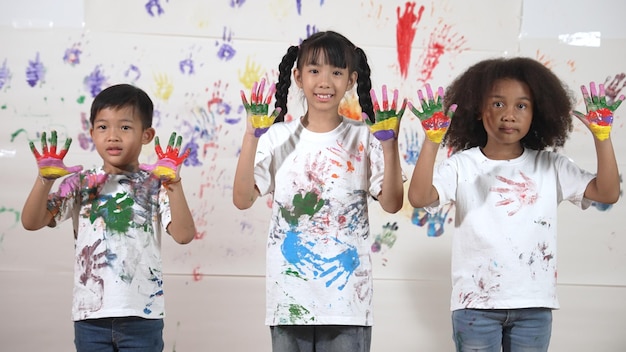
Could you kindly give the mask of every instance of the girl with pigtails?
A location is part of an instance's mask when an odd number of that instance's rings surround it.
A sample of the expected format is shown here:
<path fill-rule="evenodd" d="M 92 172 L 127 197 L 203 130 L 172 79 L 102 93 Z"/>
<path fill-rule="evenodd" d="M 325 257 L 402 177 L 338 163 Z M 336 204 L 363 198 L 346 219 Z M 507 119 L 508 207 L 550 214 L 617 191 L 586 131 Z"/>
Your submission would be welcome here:
<path fill-rule="evenodd" d="M 372 268 L 370 252 L 368 208 L 372 199 L 378 202 L 384 211 L 394 213 L 402 208 L 404 175 L 401 170 L 397 135 L 406 100 L 399 107 L 397 89 L 389 103 L 386 87 L 382 88 L 382 110 L 371 87 L 370 70 L 365 52 L 339 33 L 327 31 L 317 33 L 304 40 L 300 46 L 291 46 L 279 64 L 279 81 L 266 89 L 264 80 L 253 86 L 249 102 L 244 91 L 241 98 L 249 116 L 233 184 L 233 203 L 240 209 L 250 208 L 259 196 L 272 194 L 272 213 L 267 244 L 266 295 L 266 323 L 270 328 L 273 351 L 370 351 L 372 320 Z M 342 98 L 356 84 L 364 122 L 342 117 L 337 110 Z M 305 115 L 286 122 L 287 99 L 292 78 L 306 99 Z M 275 92 L 275 110 L 269 115 L 269 106 Z"/>

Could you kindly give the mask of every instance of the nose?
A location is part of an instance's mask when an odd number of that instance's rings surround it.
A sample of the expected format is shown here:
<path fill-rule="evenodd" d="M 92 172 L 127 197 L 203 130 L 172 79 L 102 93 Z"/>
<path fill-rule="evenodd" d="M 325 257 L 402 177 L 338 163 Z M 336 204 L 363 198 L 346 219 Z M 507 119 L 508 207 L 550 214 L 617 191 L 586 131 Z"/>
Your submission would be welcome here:
<path fill-rule="evenodd" d="M 505 121 L 515 121 L 516 119 L 515 112 L 515 108 L 513 107 L 508 107 L 503 111 L 502 120 Z"/>
<path fill-rule="evenodd" d="M 113 128 L 109 128 L 107 131 L 107 141 L 119 141 L 119 138 L 117 129 Z"/>

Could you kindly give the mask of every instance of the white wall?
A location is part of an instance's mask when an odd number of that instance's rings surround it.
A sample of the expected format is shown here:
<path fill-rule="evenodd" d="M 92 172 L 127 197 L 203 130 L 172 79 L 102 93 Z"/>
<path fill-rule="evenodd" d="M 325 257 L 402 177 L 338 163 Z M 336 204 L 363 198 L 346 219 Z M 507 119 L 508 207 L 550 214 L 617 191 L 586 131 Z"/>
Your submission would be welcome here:
<path fill-rule="evenodd" d="M 238 92 L 262 77 L 275 78 L 277 66 L 286 49 L 309 35 L 307 28 L 339 30 L 368 53 L 374 84 L 400 88 L 402 95 L 414 100 L 425 82 L 443 86 L 472 63 L 491 56 L 533 56 L 551 68 L 577 92 L 581 84 L 606 81 L 625 71 L 626 23 L 619 17 L 626 9 L 625 3 L 607 0 L 597 2 L 541 1 L 452 0 L 416 3 L 415 15 L 423 4 L 423 16 L 412 26 L 404 27 L 395 10 L 405 13 L 404 0 L 206 1 L 40 0 L 0 1 L 0 168 L 0 184 L 5 185 L 0 200 L 0 351 L 73 350 L 73 332 L 70 317 L 73 242 L 69 222 L 58 228 L 26 233 L 19 223 L 19 213 L 36 175 L 35 161 L 28 148 L 28 140 L 38 141 L 38 132 L 54 129 L 75 140 L 65 162 L 89 167 L 100 164 L 96 151 L 92 151 L 81 117 L 89 113 L 94 77 L 103 77 L 100 87 L 125 82 L 144 88 L 155 101 L 157 134 L 165 139 L 173 129 L 196 143 L 197 161 L 181 171 L 200 235 L 190 244 L 182 247 L 165 237 L 163 248 L 167 310 L 165 334 L 166 351 L 270 351 L 269 334 L 264 324 L 264 250 L 269 211 L 264 198 L 248 211 L 238 211 L 231 203 L 231 184 L 245 117 Z M 595 207 L 583 212 L 565 203 L 559 210 L 559 291 L 562 309 L 555 312 L 551 351 L 621 351 L 626 345 L 624 317 L 626 312 L 626 225 L 623 201 L 609 208 Z M 396 241 L 374 254 L 375 302 L 374 351 L 447 351 L 452 349 L 449 304 L 449 250 L 452 214 L 446 218 L 442 237 L 428 237 L 426 227 L 413 223 L 414 209 L 407 205 L 399 214 L 385 215 L 374 203 L 372 215 L 373 241 L 387 222 L 397 222 Z M 400 142 L 405 172 L 409 177 L 423 136 L 418 122 L 408 111 L 403 122 Z M 591 135 L 578 123 L 564 151 L 580 165 L 593 171 L 596 165 Z M 613 138 L 621 171 L 626 169 L 625 107 L 621 107 L 615 119 Z M 396 45 L 397 26 L 414 31 L 406 77 L 402 73 Z M 39 63 L 42 75 L 32 87 L 26 80 L 27 66 Z M 152 146 L 145 147 L 141 162 L 154 162 Z M 297 116 L 302 106 L 293 98 L 289 112 Z M 346 98 L 346 107 L 353 112 L 355 97 Z M 159 13 L 149 3 L 160 4 L 163 13 Z M 181 65 L 193 61 L 194 72 Z M 68 51 L 76 53 L 73 59 L 63 58 Z"/>

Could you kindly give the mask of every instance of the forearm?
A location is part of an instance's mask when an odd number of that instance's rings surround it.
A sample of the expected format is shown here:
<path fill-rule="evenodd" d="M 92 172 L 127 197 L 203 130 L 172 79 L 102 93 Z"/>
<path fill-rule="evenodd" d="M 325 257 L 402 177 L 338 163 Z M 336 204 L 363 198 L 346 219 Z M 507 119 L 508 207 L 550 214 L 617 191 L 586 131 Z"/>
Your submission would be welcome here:
<path fill-rule="evenodd" d="M 378 197 L 378 200 L 384 211 L 391 213 L 395 213 L 401 209 L 403 205 L 404 193 L 401 164 L 400 163 L 398 143 L 396 139 L 395 141 L 383 142 L 384 168 L 384 172 L 381 192 Z"/>
<path fill-rule="evenodd" d="M 618 200 L 620 192 L 620 178 L 616 159 L 612 143 L 610 138 L 600 141 L 594 137 L 597 157 L 597 173 L 595 181 L 595 187 L 597 191 L 597 199 L 593 199 L 603 203 L 611 204 L 614 203 Z"/>
<path fill-rule="evenodd" d="M 419 154 L 412 176 L 408 192 L 408 198 L 411 205 L 416 208 L 424 207 L 432 203 L 438 199 L 438 195 L 432 184 L 433 182 L 433 171 L 439 144 L 426 139 L 425 139 Z"/>
<path fill-rule="evenodd" d="M 182 182 L 183 181 L 163 186 L 166 187 L 169 200 L 171 216 L 171 221 L 167 229 L 169 234 L 173 237 L 175 241 L 181 244 L 186 244 L 192 241 L 196 234 L 196 230 L 194 220 L 188 204 L 183 189 Z"/>
<path fill-rule="evenodd" d="M 38 230 L 50 224 L 53 215 L 48 211 L 47 206 L 48 195 L 54 183 L 54 180 L 48 180 L 38 177 L 37 178 L 30 193 L 25 202 L 21 215 L 21 220 L 23 227 L 27 230 Z"/>
<path fill-rule="evenodd" d="M 259 138 L 246 134 L 243 139 L 242 146 L 238 160 L 233 185 L 233 204 L 239 209 L 247 209 L 252 206 L 259 194 L 256 185 L 254 177 L 254 161 Z"/>

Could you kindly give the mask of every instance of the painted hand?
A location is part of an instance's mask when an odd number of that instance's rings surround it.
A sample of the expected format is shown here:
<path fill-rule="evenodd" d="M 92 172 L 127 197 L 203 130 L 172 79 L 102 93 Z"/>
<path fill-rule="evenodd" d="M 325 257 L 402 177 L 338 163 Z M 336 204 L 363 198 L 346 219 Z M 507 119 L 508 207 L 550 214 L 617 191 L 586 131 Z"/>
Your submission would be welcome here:
<path fill-rule="evenodd" d="M 158 178 L 165 182 L 178 182 L 180 169 L 179 166 L 187 158 L 191 151 L 189 148 L 183 154 L 179 155 L 179 151 L 182 143 L 182 138 L 180 135 L 176 140 L 176 133 L 173 132 L 170 138 L 165 152 L 162 151 L 158 137 L 155 138 L 155 150 L 159 160 L 154 164 L 150 165 L 144 164 L 139 165 L 140 169 L 151 172 Z"/>
<path fill-rule="evenodd" d="M 269 88 L 264 102 L 263 97 L 263 93 L 266 82 L 263 78 L 260 83 L 255 82 L 251 90 L 250 101 L 249 103 L 243 90 L 241 92 L 241 96 L 243 104 L 247 113 L 247 118 L 248 122 L 246 131 L 258 138 L 267 131 L 281 111 L 281 108 L 276 108 L 271 115 L 268 115 L 269 106 L 276 89 L 273 83 Z"/>
<path fill-rule="evenodd" d="M 66 175 L 81 171 L 83 167 L 79 165 L 79 166 L 68 167 L 64 165 L 63 160 L 68 151 L 72 141 L 72 138 L 67 138 L 63 149 L 57 154 L 57 131 L 51 131 L 50 147 L 48 147 L 46 135 L 46 132 L 43 132 L 41 137 L 42 153 L 40 154 L 32 141 L 29 144 L 30 148 L 36 159 L 39 170 L 39 175 L 43 178 L 50 180 L 56 179 Z"/>
<path fill-rule="evenodd" d="M 590 96 L 586 86 L 582 85 L 581 89 L 587 112 L 586 115 L 576 110 L 572 113 L 583 122 L 590 130 L 595 137 L 600 141 L 605 140 L 609 137 L 613 121 L 613 113 L 626 98 L 622 94 L 612 105 L 608 105 L 606 97 L 604 84 L 599 84 L 599 93 L 596 89 L 595 82 L 590 82 Z"/>
<path fill-rule="evenodd" d="M 383 107 L 382 111 L 373 88 L 370 92 L 375 114 L 373 123 L 365 113 L 362 114 L 362 118 L 368 125 L 372 134 L 380 141 L 384 141 L 398 138 L 398 133 L 401 119 L 406 107 L 407 99 L 404 99 L 400 110 L 397 110 L 398 93 L 397 89 L 393 90 L 393 99 L 390 108 L 388 99 L 387 86 L 383 84 L 382 89 L 382 101 Z"/>
<path fill-rule="evenodd" d="M 443 113 L 443 105 L 444 91 L 443 87 L 439 87 L 436 98 L 434 95 L 430 85 L 426 84 L 425 88 L 428 100 L 425 99 L 421 90 L 417 90 L 419 102 L 421 103 L 422 111 L 419 110 L 409 102 L 409 108 L 420 120 L 427 138 L 431 141 L 440 144 L 450 125 L 451 120 L 457 107 L 456 104 L 451 105 L 447 115 Z"/>

